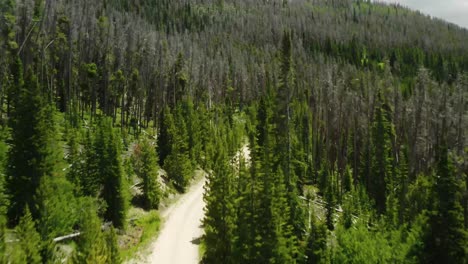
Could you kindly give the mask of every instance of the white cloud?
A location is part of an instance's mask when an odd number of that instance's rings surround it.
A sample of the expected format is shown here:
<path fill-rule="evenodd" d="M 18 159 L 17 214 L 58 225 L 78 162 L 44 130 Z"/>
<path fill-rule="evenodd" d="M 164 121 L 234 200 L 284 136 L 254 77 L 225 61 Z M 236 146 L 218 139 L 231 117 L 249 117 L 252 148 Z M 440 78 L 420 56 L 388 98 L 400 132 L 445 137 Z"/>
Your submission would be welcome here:
<path fill-rule="evenodd" d="M 382 2 L 393 3 L 398 3 L 409 8 L 419 10 L 424 13 L 436 17 L 441 18 L 445 20 L 459 25 L 468 29 L 468 0 L 378 0 Z"/>

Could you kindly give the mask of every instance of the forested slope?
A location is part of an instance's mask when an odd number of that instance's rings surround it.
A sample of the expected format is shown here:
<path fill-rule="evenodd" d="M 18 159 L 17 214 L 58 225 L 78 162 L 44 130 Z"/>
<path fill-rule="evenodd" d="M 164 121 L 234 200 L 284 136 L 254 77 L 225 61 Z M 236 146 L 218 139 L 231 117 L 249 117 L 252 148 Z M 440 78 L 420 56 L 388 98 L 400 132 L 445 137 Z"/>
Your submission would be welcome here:
<path fill-rule="evenodd" d="M 101 0 L 1 0 L 0 5 L 0 119 L 2 127 L 0 150 L 1 181 L 0 262 L 35 263 L 63 260 L 80 263 L 115 263 L 120 261 L 116 232 L 123 237 L 128 223 L 128 206 L 156 210 L 163 196 L 158 175 L 159 165 L 167 172 L 165 178 L 177 192 L 184 192 L 196 167 L 207 171 L 204 263 L 382 263 L 393 262 L 442 263 L 463 263 L 467 262 L 468 192 L 468 138 L 468 30 L 399 6 L 348 0 L 294 0 L 290 1 L 218 0 Z M 231 158 L 247 140 L 252 154 L 248 163 L 240 159 L 234 165 Z M 72 241 L 52 242 L 54 238 L 79 231 L 83 233 Z M 320 209 L 309 205 L 316 200 L 326 201 Z"/>

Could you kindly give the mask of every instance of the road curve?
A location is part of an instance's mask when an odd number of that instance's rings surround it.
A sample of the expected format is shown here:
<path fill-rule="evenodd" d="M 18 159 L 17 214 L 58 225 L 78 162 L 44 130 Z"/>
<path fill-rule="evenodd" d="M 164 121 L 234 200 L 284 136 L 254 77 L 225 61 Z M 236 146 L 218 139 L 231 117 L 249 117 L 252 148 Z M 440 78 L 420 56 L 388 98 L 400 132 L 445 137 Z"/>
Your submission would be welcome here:
<path fill-rule="evenodd" d="M 201 222 L 204 215 L 203 209 L 205 205 L 203 198 L 205 180 L 202 180 L 196 184 L 173 205 L 164 212 L 162 216 L 165 220 L 157 240 L 150 247 L 151 252 L 146 262 L 158 264 L 197 264 L 199 261 L 198 243 L 203 233 Z"/>

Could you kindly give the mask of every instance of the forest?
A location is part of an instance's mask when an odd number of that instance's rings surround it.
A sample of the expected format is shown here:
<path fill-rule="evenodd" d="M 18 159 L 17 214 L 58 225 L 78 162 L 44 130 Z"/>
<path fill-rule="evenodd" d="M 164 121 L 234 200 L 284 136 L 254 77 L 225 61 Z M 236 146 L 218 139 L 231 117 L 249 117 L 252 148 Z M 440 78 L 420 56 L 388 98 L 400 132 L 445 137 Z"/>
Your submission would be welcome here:
<path fill-rule="evenodd" d="M 361 0 L 0 0 L 0 263 L 124 263 L 139 242 L 157 233 L 160 209 L 171 196 L 185 193 L 201 173 L 206 175 L 201 264 L 234 263 L 468 263 L 468 30 L 402 6 Z M 134 237 L 142 225 L 150 225 L 152 230 Z"/>

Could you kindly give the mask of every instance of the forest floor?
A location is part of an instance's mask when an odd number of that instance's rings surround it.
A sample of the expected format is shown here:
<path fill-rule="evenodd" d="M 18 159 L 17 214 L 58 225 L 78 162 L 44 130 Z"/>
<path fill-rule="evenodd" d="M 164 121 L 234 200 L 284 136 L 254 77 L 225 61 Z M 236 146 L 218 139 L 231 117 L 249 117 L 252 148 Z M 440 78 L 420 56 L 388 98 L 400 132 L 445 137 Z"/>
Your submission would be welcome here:
<path fill-rule="evenodd" d="M 186 194 L 180 197 L 177 202 L 162 212 L 161 216 L 163 219 L 164 223 L 157 239 L 149 248 L 150 254 L 147 258 L 141 262 L 145 263 L 186 264 L 199 263 L 199 252 L 198 248 L 203 232 L 201 221 L 204 215 L 203 209 L 205 205 L 203 199 L 205 179 L 203 178 L 191 187 Z"/>

